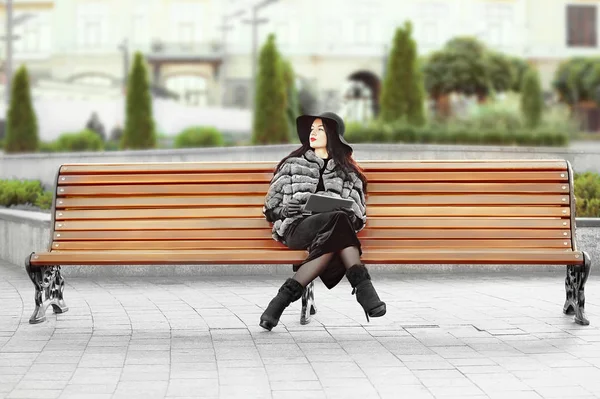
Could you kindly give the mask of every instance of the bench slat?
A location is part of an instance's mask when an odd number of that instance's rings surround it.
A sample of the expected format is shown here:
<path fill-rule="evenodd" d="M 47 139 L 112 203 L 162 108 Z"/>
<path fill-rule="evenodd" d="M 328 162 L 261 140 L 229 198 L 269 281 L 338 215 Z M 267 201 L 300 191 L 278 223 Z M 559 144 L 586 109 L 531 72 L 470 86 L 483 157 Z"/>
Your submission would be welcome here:
<path fill-rule="evenodd" d="M 108 164 L 65 164 L 60 169 L 60 174 L 85 174 L 126 173 L 160 173 L 210 171 L 241 171 L 246 172 L 250 169 L 256 172 L 265 171 L 263 172 L 273 171 L 276 166 L 277 162 L 265 162 L 243 161 L 234 162 L 224 161 L 212 161 L 209 162 L 146 163 Z M 568 166 L 564 160 L 485 160 L 471 161 L 467 160 L 459 161 L 423 161 L 359 161 L 360 166 L 366 171 L 411 171 L 420 170 L 427 171 L 442 170 L 446 171 L 453 170 L 484 170 L 488 171 L 495 170 L 500 171 L 531 170 L 549 171 L 553 170 L 566 171 Z"/>
<path fill-rule="evenodd" d="M 224 181 L 218 184 L 207 183 L 197 184 L 160 184 L 96 185 L 62 186 L 57 190 L 60 197 L 87 196 L 107 197 L 114 196 L 140 196 L 144 195 L 161 196 L 206 195 L 224 195 L 231 194 L 242 195 L 257 194 L 262 196 L 262 201 L 269 188 L 269 183 L 234 183 L 228 184 Z M 528 194 L 556 193 L 569 194 L 569 184 L 527 183 L 428 183 L 411 182 L 399 183 L 374 183 L 370 182 L 368 188 L 369 194 L 400 194 L 451 193 L 472 194 L 476 193 L 491 194 L 497 193 Z"/>
<path fill-rule="evenodd" d="M 219 173 L 205 172 L 207 173 L 172 173 L 150 174 L 118 174 L 64 175 L 58 180 L 59 185 L 140 184 L 151 183 L 155 184 L 200 183 L 242 182 L 247 183 L 269 183 L 273 176 L 273 172 Z M 476 182 L 568 182 L 568 176 L 564 173 L 557 171 L 530 172 L 526 171 L 512 172 L 462 172 L 458 171 L 444 172 L 425 172 L 413 171 L 401 173 L 393 172 L 366 171 L 365 175 L 370 183 L 390 181 L 395 182 L 422 182 L 431 181 L 436 182 L 453 181 Z M 552 190 L 547 192 L 560 192 Z"/>
<path fill-rule="evenodd" d="M 570 227 L 570 221 L 566 219 L 534 218 L 511 218 L 455 217 L 440 218 L 436 217 L 405 217 L 401 218 L 369 218 L 367 223 L 373 228 L 450 228 L 455 229 L 488 228 L 508 228 L 519 229 L 524 228 L 539 229 L 543 228 L 552 229 L 564 229 Z M 252 229 L 269 227 L 269 223 L 263 218 L 248 219 L 234 218 L 201 218 L 197 219 L 128 220 L 114 221 L 103 220 L 55 222 L 55 231 L 76 230 L 140 230 L 151 229 L 155 230 L 204 229 L 220 229 L 245 228 Z M 450 214 L 453 208 L 448 208 Z"/>
<path fill-rule="evenodd" d="M 52 264 L 67 265 L 80 265 L 84 264 L 99 265 L 119 264 L 123 265 L 148 264 L 242 264 L 246 263 L 273 264 L 283 264 L 299 262 L 306 256 L 306 251 L 282 250 L 180 250 L 176 252 L 151 250 L 135 251 L 73 251 L 36 253 L 31 260 L 32 265 Z M 364 249 L 362 260 L 367 263 L 450 264 L 497 264 L 582 264 L 584 258 L 580 252 L 556 250 L 530 250 L 526 249 L 512 250 L 441 250 L 432 251 L 414 250 Z"/>
<path fill-rule="evenodd" d="M 230 206 L 243 207 L 253 207 L 262 211 L 264 196 L 225 195 L 221 197 L 215 196 L 186 196 L 118 197 L 81 197 L 59 198 L 56 204 L 57 210 L 74 209 L 109 209 L 113 212 L 120 209 L 127 211 L 136 208 L 153 208 L 157 210 L 164 210 L 168 213 L 175 212 L 177 208 L 224 207 Z M 569 195 L 487 195 L 483 194 L 479 195 L 410 195 L 388 195 L 368 196 L 367 201 L 368 210 L 379 205 L 397 205 L 402 206 L 427 204 L 436 205 L 569 205 Z M 194 212 L 189 209 L 185 212 Z M 69 214 L 64 213 L 58 217 Z"/>
<path fill-rule="evenodd" d="M 140 250 L 149 249 L 161 250 L 198 249 L 256 249 L 260 248 L 288 250 L 284 245 L 271 239 L 255 240 L 241 240 L 210 240 L 164 241 L 78 241 L 56 242 L 52 244 L 52 251 L 83 250 L 117 250 L 121 249 L 130 250 L 136 249 Z M 472 239 L 468 240 L 447 240 L 443 242 L 436 240 L 392 240 L 364 239 L 360 241 L 364 247 L 373 248 L 444 248 L 448 249 L 461 248 L 553 248 L 567 249 L 571 247 L 571 240 L 542 240 L 538 239 L 530 240 L 523 239 L 491 240 Z"/>
<path fill-rule="evenodd" d="M 125 240 L 195 240 L 218 239 L 234 240 L 239 239 L 268 239 L 272 240 L 270 227 L 260 229 L 246 229 L 176 230 L 172 231 L 160 230 L 126 230 L 68 231 L 54 232 L 53 241 L 81 241 L 108 240 L 112 241 Z M 571 239 L 571 230 L 537 229 L 522 230 L 508 229 L 402 229 L 395 229 L 391 228 L 381 229 L 367 227 L 357 234 L 360 239 L 457 239 L 567 239 Z"/>

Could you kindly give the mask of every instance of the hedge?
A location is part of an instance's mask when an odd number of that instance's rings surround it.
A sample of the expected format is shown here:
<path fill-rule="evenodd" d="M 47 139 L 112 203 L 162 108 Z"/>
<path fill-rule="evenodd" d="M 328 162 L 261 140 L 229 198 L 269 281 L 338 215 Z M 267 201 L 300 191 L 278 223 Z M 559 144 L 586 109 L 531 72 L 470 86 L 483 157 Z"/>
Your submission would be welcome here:
<path fill-rule="evenodd" d="M 42 209 L 50 209 L 53 195 L 51 191 L 44 191 L 40 181 L 34 180 L 0 180 L 0 206 L 9 207 L 17 205 L 32 205 Z"/>
<path fill-rule="evenodd" d="M 532 130 L 521 128 L 509 130 L 504 128 L 491 126 L 486 128 L 473 127 L 468 125 L 431 125 L 420 127 L 400 123 L 396 124 L 373 124 L 364 126 L 356 124 L 349 124 L 345 136 L 350 143 L 390 143 L 394 142 L 409 143 L 436 144 L 492 145 L 544 146 L 566 146 L 569 141 L 569 134 L 565 132 L 554 131 L 550 128 L 543 127 Z"/>
<path fill-rule="evenodd" d="M 581 174 L 575 174 L 575 197 L 577 198 L 576 205 L 577 210 L 576 215 L 580 217 L 600 217 L 600 174 L 591 172 L 586 172 Z"/>
<path fill-rule="evenodd" d="M 224 139 L 221 133 L 216 128 L 210 127 L 191 127 L 184 130 L 175 137 L 174 144 L 174 148 L 184 148 L 205 147 L 224 146 Z"/>
<path fill-rule="evenodd" d="M 73 133 L 65 133 L 59 136 L 58 140 L 51 142 L 42 142 L 39 148 L 41 152 L 68 152 L 91 151 L 101 151 L 105 149 L 105 144 L 96 132 L 85 129 L 81 131 Z"/>

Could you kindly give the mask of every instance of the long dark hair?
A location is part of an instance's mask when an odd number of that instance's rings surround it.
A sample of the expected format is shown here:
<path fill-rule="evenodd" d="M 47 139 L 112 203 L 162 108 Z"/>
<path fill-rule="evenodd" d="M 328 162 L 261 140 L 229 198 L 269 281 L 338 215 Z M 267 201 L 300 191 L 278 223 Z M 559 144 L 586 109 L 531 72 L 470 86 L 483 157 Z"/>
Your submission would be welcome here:
<path fill-rule="evenodd" d="M 323 118 L 322 120 L 324 125 L 327 139 L 327 150 L 328 154 L 335 162 L 338 167 L 347 174 L 354 171 L 363 183 L 363 191 L 365 195 L 367 192 L 367 180 L 362 170 L 352 157 L 352 150 L 341 143 L 334 124 L 330 120 Z M 302 156 L 307 151 L 312 149 L 308 141 L 307 141 L 280 161 L 275 170 L 275 174 L 285 162 L 289 158 Z"/>

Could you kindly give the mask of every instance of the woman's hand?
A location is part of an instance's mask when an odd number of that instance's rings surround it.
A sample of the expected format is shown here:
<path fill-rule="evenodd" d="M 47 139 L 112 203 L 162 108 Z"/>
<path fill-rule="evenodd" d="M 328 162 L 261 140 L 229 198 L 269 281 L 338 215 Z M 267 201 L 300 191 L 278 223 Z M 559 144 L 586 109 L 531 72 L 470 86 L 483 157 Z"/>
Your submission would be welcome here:
<path fill-rule="evenodd" d="M 282 211 L 282 215 L 286 217 L 290 217 L 295 216 L 303 212 L 304 207 L 300 202 L 299 200 L 292 198 L 283 207 Z"/>

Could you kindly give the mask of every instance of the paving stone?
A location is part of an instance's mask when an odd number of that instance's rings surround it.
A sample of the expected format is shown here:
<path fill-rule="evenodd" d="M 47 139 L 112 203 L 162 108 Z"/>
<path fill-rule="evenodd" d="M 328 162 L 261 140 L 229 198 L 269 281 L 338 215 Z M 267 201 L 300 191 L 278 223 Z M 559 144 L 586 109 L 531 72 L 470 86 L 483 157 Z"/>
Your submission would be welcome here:
<path fill-rule="evenodd" d="M 65 294 L 70 311 L 57 316 L 49 312 L 45 323 L 29 325 L 28 320 L 32 307 L 32 286 L 22 268 L 0 263 L 0 299 L 11 307 L 0 311 L 0 397 L 33 398 L 243 398 L 362 398 L 490 398 L 527 399 L 574 397 L 584 399 L 600 396 L 600 329 L 593 320 L 600 320 L 600 308 L 592 300 L 600 285 L 595 279 L 588 280 L 588 316 L 593 323 L 585 328 L 574 324 L 572 318 L 561 313 L 564 295 L 558 295 L 565 275 L 555 272 L 475 274 L 398 274 L 377 276 L 377 287 L 388 306 L 388 315 L 367 323 L 355 298 L 348 295 L 350 288 L 345 281 L 340 289 L 326 290 L 317 279 L 316 300 L 319 311 L 308 326 L 299 325 L 299 301 L 288 308 L 274 331 L 268 332 L 256 325 L 262 310 L 281 283 L 279 276 L 205 276 L 201 278 L 113 277 L 68 278 Z M 528 293 L 527 308 L 522 308 L 522 292 Z M 473 278 L 479 282 L 473 290 Z M 413 293 L 418 285 L 418 299 Z"/>

